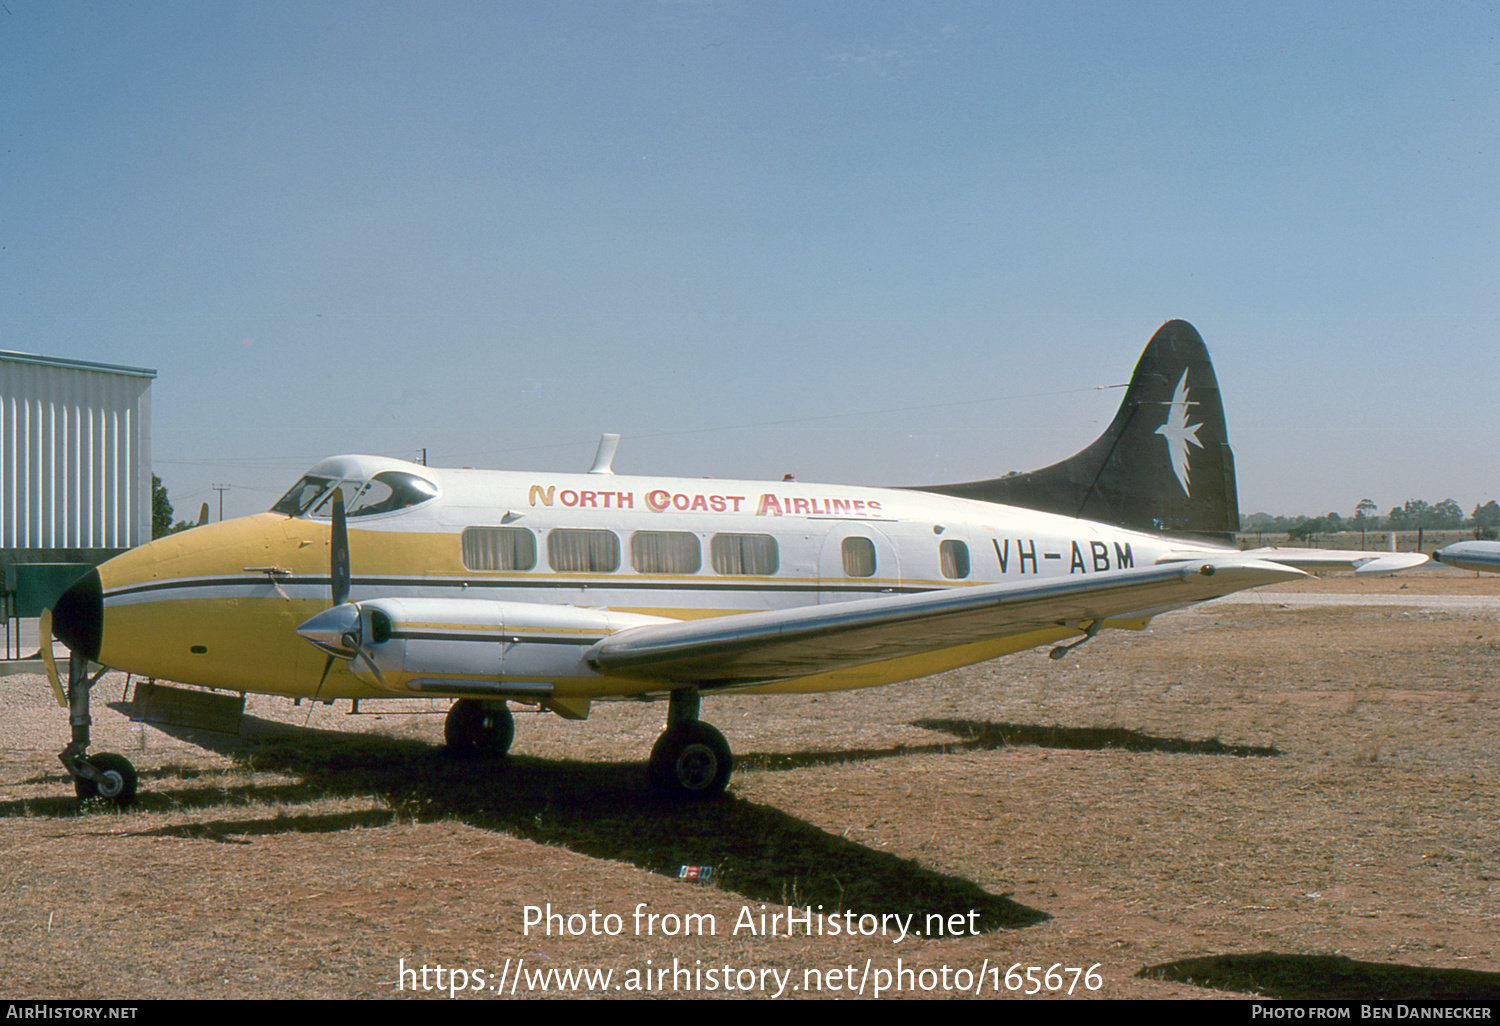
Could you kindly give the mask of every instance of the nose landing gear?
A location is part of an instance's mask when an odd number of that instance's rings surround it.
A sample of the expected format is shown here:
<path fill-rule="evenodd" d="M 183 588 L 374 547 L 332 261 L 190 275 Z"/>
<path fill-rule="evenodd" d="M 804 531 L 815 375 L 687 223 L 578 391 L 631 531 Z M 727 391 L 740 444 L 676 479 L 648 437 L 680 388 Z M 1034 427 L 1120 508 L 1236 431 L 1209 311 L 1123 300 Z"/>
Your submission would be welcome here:
<path fill-rule="evenodd" d="M 86 756 L 90 741 L 90 691 L 105 671 L 102 667 L 94 676 L 88 676 L 88 660 L 77 652 L 70 655 L 67 693 L 72 731 L 72 742 L 58 757 L 74 780 L 76 796 L 81 799 L 100 798 L 121 808 L 134 802 L 137 793 L 138 775 L 128 759 L 111 752 Z"/>

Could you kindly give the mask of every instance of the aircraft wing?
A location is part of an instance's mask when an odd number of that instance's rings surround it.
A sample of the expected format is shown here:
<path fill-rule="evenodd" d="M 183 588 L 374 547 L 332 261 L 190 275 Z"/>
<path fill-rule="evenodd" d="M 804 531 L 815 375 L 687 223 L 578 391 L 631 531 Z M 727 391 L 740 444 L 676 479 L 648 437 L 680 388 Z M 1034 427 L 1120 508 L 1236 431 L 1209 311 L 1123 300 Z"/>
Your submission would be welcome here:
<path fill-rule="evenodd" d="M 1377 552 L 1353 550 L 1336 550 L 1290 547 L 1264 547 L 1242 551 L 1242 556 L 1313 572 L 1352 569 L 1358 575 L 1398 572 L 1428 562 L 1428 557 L 1421 553 Z M 1198 557 L 1185 553 L 1182 558 L 1193 559 Z"/>
<path fill-rule="evenodd" d="M 1064 627 L 1082 631 L 1086 625 L 1105 620 L 1137 620 L 1248 588 L 1304 576 L 1300 571 L 1272 563 L 1222 553 L 1198 561 L 1035 583 L 1005 583 L 773 611 L 633 627 L 604 638 L 586 651 L 585 660 L 599 673 L 710 687 L 742 685 L 808 675 Z"/>

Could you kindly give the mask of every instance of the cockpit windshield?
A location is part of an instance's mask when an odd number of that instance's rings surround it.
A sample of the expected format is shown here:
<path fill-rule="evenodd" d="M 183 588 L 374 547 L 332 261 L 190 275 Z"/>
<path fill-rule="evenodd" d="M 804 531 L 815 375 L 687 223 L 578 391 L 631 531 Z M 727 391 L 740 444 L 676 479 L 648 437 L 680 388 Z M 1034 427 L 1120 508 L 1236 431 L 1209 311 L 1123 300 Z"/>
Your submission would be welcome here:
<path fill-rule="evenodd" d="M 279 513 L 289 516 L 297 516 L 302 514 L 320 497 L 330 490 L 334 482 L 330 478 L 308 475 L 303 478 L 271 508 L 271 512 Z"/>
<path fill-rule="evenodd" d="M 346 515 L 350 518 L 390 513 L 428 501 L 437 495 L 437 488 L 432 482 L 411 473 L 391 470 L 378 473 L 368 480 L 336 480 L 330 477 L 307 474 L 272 507 L 271 511 L 289 516 L 332 517 L 334 491 L 343 493 Z"/>

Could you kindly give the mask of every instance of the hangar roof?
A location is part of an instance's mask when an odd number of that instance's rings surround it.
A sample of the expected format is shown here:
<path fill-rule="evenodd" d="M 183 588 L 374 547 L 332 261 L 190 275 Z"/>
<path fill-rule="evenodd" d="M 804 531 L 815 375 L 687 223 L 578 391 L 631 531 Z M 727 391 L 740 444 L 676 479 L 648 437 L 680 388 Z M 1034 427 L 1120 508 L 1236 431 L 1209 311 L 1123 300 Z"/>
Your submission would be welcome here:
<path fill-rule="evenodd" d="M 18 362 L 53 367 L 153 378 L 157 376 L 157 370 L 44 356 L 0 350 L 0 361 Z"/>

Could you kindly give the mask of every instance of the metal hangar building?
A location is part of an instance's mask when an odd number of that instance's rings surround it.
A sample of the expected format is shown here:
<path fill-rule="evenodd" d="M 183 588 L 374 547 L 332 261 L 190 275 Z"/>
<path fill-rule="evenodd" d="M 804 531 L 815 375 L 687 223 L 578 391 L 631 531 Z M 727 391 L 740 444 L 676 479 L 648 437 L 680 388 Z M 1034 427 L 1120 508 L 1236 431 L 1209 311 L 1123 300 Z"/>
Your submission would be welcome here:
<path fill-rule="evenodd" d="M 151 385 L 157 373 L 153 370 L 0 351 L 0 563 L 11 581 L 15 565 L 43 563 L 95 563 L 152 538 Z"/>

